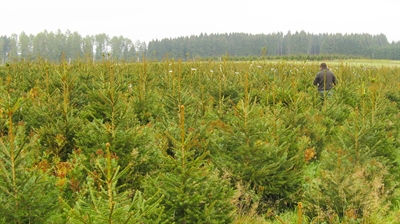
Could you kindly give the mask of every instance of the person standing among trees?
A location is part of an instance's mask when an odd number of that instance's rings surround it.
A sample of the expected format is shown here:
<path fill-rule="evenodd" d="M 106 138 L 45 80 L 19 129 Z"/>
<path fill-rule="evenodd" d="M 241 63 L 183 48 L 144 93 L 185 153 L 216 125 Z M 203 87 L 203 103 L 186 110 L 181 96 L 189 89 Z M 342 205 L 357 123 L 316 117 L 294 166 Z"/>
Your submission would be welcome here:
<path fill-rule="evenodd" d="M 331 97 L 333 93 L 333 89 L 332 88 L 337 84 L 337 80 L 333 72 L 329 70 L 326 64 L 327 63 L 321 63 L 320 68 L 320 70 L 317 74 L 314 80 L 313 84 L 318 87 L 318 91 L 320 95 L 322 101 L 324 101 L 326 97 Z"/>

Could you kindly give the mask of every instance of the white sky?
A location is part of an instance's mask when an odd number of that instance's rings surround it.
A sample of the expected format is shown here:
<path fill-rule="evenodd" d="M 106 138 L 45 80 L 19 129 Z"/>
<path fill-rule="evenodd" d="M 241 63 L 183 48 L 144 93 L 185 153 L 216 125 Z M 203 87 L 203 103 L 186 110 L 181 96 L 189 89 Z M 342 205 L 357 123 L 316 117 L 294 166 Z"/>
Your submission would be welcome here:
<path fill-rule="evenodd" d="M 138 40 L 148 42 L 155 39 L 195 35 L 217 33 L 241 32 L 255 34 L 265 34 L 281 32 L 285 34 L 303 30 L 308 33 L 336 33 L 349 34 L 354 33 L 385 34 L 389 41 L 400 41 L 400 0 L 179 0 L 56 0 L 0 0 L 0 35 L 20 34 L 23 30 L 26 34 L 36 34 L 45 30 L 55 32 L 60 29 L 63 33 L 67 30 L 76 31 L 83 36 L 104 33 L 112 37 L 121 35 L 130 39 L 134 42 Z"/>

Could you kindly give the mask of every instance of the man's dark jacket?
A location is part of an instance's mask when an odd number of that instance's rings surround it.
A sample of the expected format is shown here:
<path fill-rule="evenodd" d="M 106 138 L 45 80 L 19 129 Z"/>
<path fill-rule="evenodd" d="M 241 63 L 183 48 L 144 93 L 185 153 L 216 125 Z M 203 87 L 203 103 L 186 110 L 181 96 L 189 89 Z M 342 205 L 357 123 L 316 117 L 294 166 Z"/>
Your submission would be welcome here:
<path fill-rule="evenodd" d="M 337 81 L 335 76 L 333 72 L 326 68 L 322 68 L 317 74 L 314 80 L 313 84 L 318 86 L 318 91 L 330 90 L 333 86 L 333 84 L 337 85 Z"/>

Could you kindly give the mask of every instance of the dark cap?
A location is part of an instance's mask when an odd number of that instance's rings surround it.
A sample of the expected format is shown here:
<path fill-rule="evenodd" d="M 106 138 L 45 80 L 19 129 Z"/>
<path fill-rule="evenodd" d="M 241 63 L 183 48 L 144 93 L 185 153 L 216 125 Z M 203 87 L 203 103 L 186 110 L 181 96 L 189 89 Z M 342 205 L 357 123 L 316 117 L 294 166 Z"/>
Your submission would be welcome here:
<path fill-rule="evenodd" d="M 326 63 L 321 63 L 320 67 L 323 68 L 327 68 L 327 67 Z"/>

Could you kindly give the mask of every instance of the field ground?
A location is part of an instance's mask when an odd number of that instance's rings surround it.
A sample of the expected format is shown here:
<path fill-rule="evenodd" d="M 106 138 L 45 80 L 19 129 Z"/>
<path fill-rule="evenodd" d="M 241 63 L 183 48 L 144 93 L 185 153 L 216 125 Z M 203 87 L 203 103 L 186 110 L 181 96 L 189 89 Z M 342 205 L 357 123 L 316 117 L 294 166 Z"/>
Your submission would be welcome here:
<path fill-rule="evenodd" d="M 374 66 L 382 67 L 380 66 L 389 66 L 400 67 L 400 60 L 396 60 L 366 59 L 349 59 L 345 60 L 336 60 L 316 61 L 297 61 L 299 60 L 293 61 L 286 61 L 285 59 L 285 62 L 290 63 L 300 63 L 315 64 L 319 64 L 323 62 L 327 63 L 328 67 L 334 65 L 338 65 L 343 64 L 347 65 Z M 267 62 L 282 62 L 282 60 L 267 60 Z"/>
<path fill-rule="evenodd" d="M 329 61 L 326 63 L 339 64 L 343 64 L 341 63 L 348 64 L 360 65 L 377 66 L 394 66 L 399 67 L 400 65 L 400 61 L 398 60 L 386 60 L 368 59 L 350 59 L 348 60 L 337 60 Z"/>

